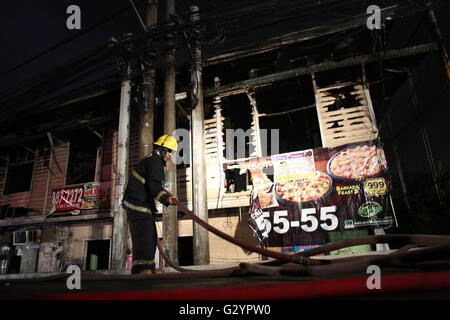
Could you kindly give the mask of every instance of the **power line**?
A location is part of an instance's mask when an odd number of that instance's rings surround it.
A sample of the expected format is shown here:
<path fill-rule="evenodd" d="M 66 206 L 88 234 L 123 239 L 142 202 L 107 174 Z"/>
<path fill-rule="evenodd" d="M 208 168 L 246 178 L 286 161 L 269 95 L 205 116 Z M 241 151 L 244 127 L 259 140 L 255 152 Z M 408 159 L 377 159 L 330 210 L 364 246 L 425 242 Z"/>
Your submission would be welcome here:
<path fill-rule="evenodd" d="M 100 47 L 91 51 L 87 54 L 71 62 L 61 66 L 44 76 L 40 74 L 36 79 L 43 79 L 31 87 L 25 86 L 15 92 L 15 97 L 10 98 L 9 101 L 3 98 L 2 104 L 4 105 L 17 103 L 24 100 L 27 96 L 37 92 L 41 95 L 44 93 L 52 90 L 52 83 L 60 84 L 68 76 L 74 76 L 76 72 L 82 71 L 91 67 L 92 66 L 105 59 L 110 48 L 104 47 Z M 11 112 L 17 112 L 18 108 L 7 108 Z M 2 95 L 4 98 L 13 94 L 9 93 L 8 95 Z"/>
<path fill-rule="evenodd" d="M 0 79 L 11 73 L 36 60 L 50 52 L 55 50 L 75 40 L 88 33 L 93 31 L 107 23 L 117 18 L 132 9 L 132 7 L 127 7 L 102 20 L 96 24 L 90 27 L 83 31 L 79 32 L 73 36 L 47 49 L 33 57 L 30 58 L 25 61 L 0 75 Z M 135 0 L 141 2 L 145 0 Z"/>
<path fill-rule="evenodd" d="M 325 5 L 335 5 L 339 8 L 343 8 L 355 2 L 355 0 L 338 1 L 334 0 L 322 1 L 319 6 L 316 1 L 310 1 L 308 2 L 295 0 L 267 1 L 254 1 L 251 5 L 243 7 L 236 4 L 237 12 L 221 10 L 218 14 L 206 15 L 206 18 L 194 24 L 190 22 L 173 26 L 168 24 L 161 24 L 160 27 L 151 29 L 144 33 L 132 38 L 135 50 L 141 49 L 150 39 L 154 40 L 168 33 L 181 31 L 201 25 L 205 26 L 211 23 L 218 23 L 218 18 L 220 23 L 227 25 L 228 29 L 235 28 L 236 24 L 245 22 L 247 28 L 260 28 L 266 25 L 258 22 L 254 23 L 248 17 L 253 16 L 257 13 L 264 12 L 270 16 L 270 12 L 277 8 L 283 8 L 282 12 L 276 16 L 276 21 L 279 23 L 293 18 L 297 12 L 303 13 L 299 17 L 323 11 Z M 36 92 L 42 93 L 38 89 L 45 85 L 50 87 L 52 82 L 54 83 L 68 74 L 82 70 L 82 63 L 86 63 L 82 59 L 78 59 L 75 63 L 65 65 L 50 74 L 38 84 L 30 88 L 26 87 L 25 93 L 22 89 L 15 89 L 13 93 L 17 93 L 22 90 L 22 94 L 16 100 L 23 100 L 24 96 Z M 46 53 L 84 34 L 97 28 L 112 19 L 131 9 L 130 6 L 103 20 L 96 25 L 57 46 L 49 49 L 32 59 L 33 60 Z M 253 47 L 265 45 L 269 49 L 273 50 L 277 44 L 273 38 L 252 44 Z M 281 36 L 278 40 L 284 43 L 296 40 L 300 33 L 308 31 L 308 29 L 295 32 L 286 38 L 286 36 Z M 327 29 L 330 29 L 330 26 L 322 24 L 322 29 L 318 25 L 308 36 L 312 36 L 317 37 Z M 99 49 L 97 54 L 103 50 L 110 51 L 111 47 L 107 46 Z M 5 97 L 11 96 L 11 92 L 3 96 L 3 101 L 5 101 Z M 83 68 L 89 67 L 89 64 L 84 64 Z M 116 49 L 118 46 L 111 46 Z M 241 34 L 235 34 L 236 37 Z M 253 52 L 254 48 L 249 50 Z M 43 79 L 40 75 L 39 79 Z"/>

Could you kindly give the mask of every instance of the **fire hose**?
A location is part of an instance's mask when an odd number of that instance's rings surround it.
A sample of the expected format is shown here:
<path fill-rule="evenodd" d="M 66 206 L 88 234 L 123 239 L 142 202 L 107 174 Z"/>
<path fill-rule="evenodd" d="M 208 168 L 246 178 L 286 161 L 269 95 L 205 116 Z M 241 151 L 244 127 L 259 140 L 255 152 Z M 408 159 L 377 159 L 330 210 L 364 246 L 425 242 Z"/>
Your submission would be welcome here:
<path fill-rule="evenodd" d="M 450 247 L 450 236 L 438 235 L 405 234 L 385 235 L 377 235 L 343 240 L 327 244 L 320 247 L 293 254 L 284 254 L 259 247 L 244 242 L 229 235 L 222 232 L 197 216 L 180 202 L 177 198 L 173 198 L 174 203 L 187 215 L 200 225 L 221 238 L 250 251 L 259 253 L 265 256 L 274 258 L 278 261 L 266 262 L 264 266 L 259 266 L 255 264 L 241 263 L 239 267 L 215 270 L 217 273 L 224 272 L 232 272 L 238 269 L 244 268 L 249 271 L 257 271 L 261 269 L 266 272 L 265 268 L 271 268 L 270 264 L 293 263 L 308 268 L 315 266 L 335 264 L 338 263 L 359 263 L 354 259 L 363 261 L 368 256 L 336 259 L 335 261 L 326 259 L 309 259 L 309 257 L 348 247 L 365 244 L 370 244 L 385 243 L 405 246 L 403 249 L 415 246 L 434 247 L 428 249 L 442 248 L 446 253 Z M 161 243 L 158 241 L 158 247 L 161 254 L 168 264 L 177 271 L 184 272 L 191 272 L 193 271 L 204 272 L 204 270 L 194 270 L 183 268 L 177 265 L 166 255 Z M 406 250 L 399 250 L 398 254 L 402 255 L 409 254 Z M 173 195 L 165 189 L 164 190 L 169 196 Z"/>
<path fill-rule="evenodd" d="M 216 228 L 212 226 L 200 218 L 191 211 L 180 202 L 177 198 L 172 199 L 176 205 L 186 214 L 190 217 L 196 222 L 209 231 L 222 238 L 243 248 L 253 252 L 256 252 L 268 257 L 274 258 L 281 261 L 288 262 L 292 262 L 300 264 L 320 264 L 320 262 L 315 261 L 311 261 L 306 257 L 302 255 L 289 255 L 269 250 L 246 243 L 229 235 L 224 233 Z M 169 196 L 173 196 L 170 192 L 165 189 L 164 190 Z M 160 245 L 158 242 L 158 246 Z M 168 263 L 170 262 L 166 260 Z"/>

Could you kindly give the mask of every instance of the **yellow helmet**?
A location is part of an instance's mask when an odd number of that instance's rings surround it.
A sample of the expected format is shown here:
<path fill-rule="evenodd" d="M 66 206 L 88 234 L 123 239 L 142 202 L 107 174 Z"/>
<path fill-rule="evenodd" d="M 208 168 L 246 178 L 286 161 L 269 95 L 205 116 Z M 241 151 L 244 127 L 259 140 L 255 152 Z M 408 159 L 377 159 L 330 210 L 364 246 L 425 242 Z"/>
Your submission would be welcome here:
<path fill-rule="evenodd" d="M 154 145 L 156 145 L 167 148 L 173 151 L 177 151 L 177 146 L 178 144 L 175 138 L 170 135 L 167 135 L 167 134 L 158 138 L 156 142 L 154 142 Z"/>

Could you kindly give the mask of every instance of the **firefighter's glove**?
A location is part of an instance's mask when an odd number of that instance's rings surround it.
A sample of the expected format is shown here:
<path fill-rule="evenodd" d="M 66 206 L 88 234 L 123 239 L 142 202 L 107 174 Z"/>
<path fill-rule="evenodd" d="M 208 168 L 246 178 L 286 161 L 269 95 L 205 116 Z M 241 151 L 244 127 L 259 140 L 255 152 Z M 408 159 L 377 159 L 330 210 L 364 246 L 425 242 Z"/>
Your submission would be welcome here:
<path fill-rule="evenodd" d="M 171 205 L 176 205 L 174 199 L 178 199 L 174 196 L 169 196 L 169 198 L 167 200 L 168 204 Z"/>

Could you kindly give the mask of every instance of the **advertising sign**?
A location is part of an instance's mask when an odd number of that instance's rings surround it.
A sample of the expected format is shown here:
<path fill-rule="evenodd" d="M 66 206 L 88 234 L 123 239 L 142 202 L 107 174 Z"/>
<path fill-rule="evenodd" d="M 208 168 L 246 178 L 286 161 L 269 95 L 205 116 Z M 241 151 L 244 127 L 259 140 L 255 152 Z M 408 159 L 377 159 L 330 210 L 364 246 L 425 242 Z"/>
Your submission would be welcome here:
<path fill-rule="evenodd" d="M 84 185 L 83 199 L 81 209 L 100 209 L 107 208 L 109 202 L 107 198 L 107 190 L 103 184 L 97 183 L 89 183 Z"/>
<path fill-rule="evenodd" d="M 60 188 L 52 190 L 52 204 L 55 211 L 66 211 L 80 209 L 81 207 L 83 192 L 83 185 L 79 185 L 77 186 L 73 186 Z"/>
<path fill-rule="evenodd" d="M 87 183 L 83 185 L 71 186 L 54 189 L 52 191 L 52 201 L 53 211 L 62 212 L 70 211 L 74 214 L 79 214 L 80 210 L 101 209 L 109 207 L 109 203 L 110 183 L 98 183 L 95 182 L 91 183 Z"/>
<path fill-rule="evenodd" d="M 395 223 L 389 205 L 390 178 L 388 174 L 388 167 L 383 149 L 379 140 L 357 143 L 333 148 L 320 148 L 262 158 L 258 158 L 238 164 L 242 170 L 250 170 L 253 187 L 249 224 L 261 242 L 266 242 L 270 237 L 282 236 L 285 243 L 301 239 L 303 244 L 310 240 L 312 248 L 325 240 L 323 236 L 326 232 L 352 230 L 363 228 L 389 228 Z"/>

